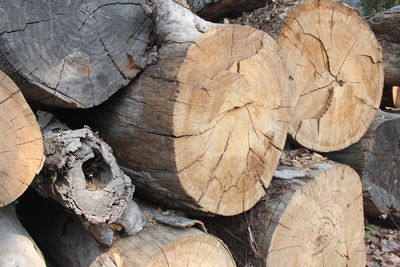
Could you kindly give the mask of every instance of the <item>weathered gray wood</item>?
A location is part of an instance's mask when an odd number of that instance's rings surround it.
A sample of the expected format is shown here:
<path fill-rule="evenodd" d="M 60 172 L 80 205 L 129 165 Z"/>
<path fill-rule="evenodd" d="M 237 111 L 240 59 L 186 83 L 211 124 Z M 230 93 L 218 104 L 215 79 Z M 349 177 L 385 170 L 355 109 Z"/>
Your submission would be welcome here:
<path fill-rule="evenodd" d="M 393 215 L 397 217 L 397 221 L 400 222 L 400 185 L 399 187 L 400 164 L 398 164 L 400 156 L 400 115 L 382 112 L 378 112 L 377 117 L 363 138 L 353 145 L 341 151 L 326 154 L 328 157 L 334 160 L 351 166 L 358 172 L 363 182 L 364 200 L 365 211 L 367 215 L 375 217 L 385 218 L 389 215 Z"/>
<path fill-rule="evenodd" d="M 395 86 L 400 85 L 400 6 L 396 6 L 392 8 L 369 17 L 366 20 L 375 34 L 382 48 L 383 54 L 383 60 L 385 75 L 385 84 Z"/>
<path fill-rule="evenodd" d="M 0 209 L 0 266 L 8 266 L 29 267 L 33 266 L 38 267 L 45 267 L 46 265 L 45 261 L 41 252 L 19 221 L 15 212 L 15 208 L 11 205 Z"/>
<path fill-rule="evenodd" d="M 0 2 L 0 50 L 2 54 L 0 58 L 0 68 L 8 74 L 24 92 L 25 96 L 40 103 L 67 107 L 87 108 L 100 104 L 125 85 L 145 67 L 148 59 L 146 49 L 149 43 L 149 36 L 153 28 L 152 22 L 144 13 L 140 5 L 141 0 L 123 0 L 119 1 L 107 0 L 73 0 L 69 1 L 59 0 L 36 1 L 20 0 L 5 0 Z"/>
<path fill-rule="evenodd" d="M 208 20 L 217 21 L 215 20 L 220 20 L 226 17 L 235 17 L 240 15 L 244 12 L 248 12 L 253 10 L 264 6 L 268 0 L 187 0 L 190 8 L 200 16 Z"/>
<path fill-rule="evenodd" d="M 76 130 L 71 130 L 47 113 L 39 112 L 39 121 L 41 125 L 44 138 L 46 160 L 44 168 L 31 185 L 44 197 L 51 197 L 86 221 L 88 230 L 96 237 L 98 241 L 109 246 L 113 244 L 114 230 L 118 232 L 123 231 L 130 235 L 140 231 L 144 225 L 143 216 L 132 199 L 134 188 L 129 177 L 123 173 L 117 164 L 110 147 L 88 128 Z"/>

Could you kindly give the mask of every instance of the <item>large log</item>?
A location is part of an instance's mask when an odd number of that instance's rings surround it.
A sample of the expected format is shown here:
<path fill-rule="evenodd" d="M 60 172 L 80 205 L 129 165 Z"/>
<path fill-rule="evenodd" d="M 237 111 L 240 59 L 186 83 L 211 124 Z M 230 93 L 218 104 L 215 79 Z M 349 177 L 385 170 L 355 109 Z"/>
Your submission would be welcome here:
<path fill-rule="evenodd" d="M 54 215 L 51 223 L 47 222 L 45 227 L 39 225 L 40 240 L 43 250 L 56 265 L 62 267 L 72 266 L 77 267 L 97 266 L 108 267 L 168 266 L 235 266 L 233 259 L 225 245 L 218 239 L 193 227 L 180 229 L 150 221 L 144 230 L 135 235 L 120 239 L 109 249 L 99 247 L 95 240 L 73 216 L 65 213 Z"/>
<path fill-rule="evenodd" d="M 146 194 L 153 200 L 168 205 L 197 211 L 231 215 L 240 213 L 252 207 L 263 194 L 271 179 L 286 138 L 286 124 L 291 98 L 285 67 L 280 59 L 277 46 L 267 34 L 248 27 L 233 25 L 221 26 L 209 23 L 195 16 L 188 10 L 172 1 L 154 1 L 152 15 L 156 22 L 156 30 L 161 46 L 157 63 L 146 68 L 139 78 L 102 107 L 101 113 L 95 111 L 91 120 L 105 139 L 112 147 L 124 171 L 133 178 L 139 192 Z"/>
<path fill-rule="evenodd" d="M 342 149 L 358 141 L 365 133 L 375 116 L 376 110 L 379 106 L 382 94 L 383 82 L 383 70 L 381 49 L 373 33 L 360 17 L 356 11 L 342 3 L 329 0 L 297 0 L 281 2 L 277 5 L 270 6 L 235 21 L 256 27 L 266 31 L 277 38 L 281 53 L 287 64 L 289 73 L 294 80 L 295 94 L 296 100 L 294 106 L 293 121 L 289 130 L 290 135 L 303 146 L 316 151 L 327 152 Z"/>
<path fill-rule="evenodd" d="M 383 53 L 383 60 L 385 75 L 385 84 L 394 86 L 400 85 L 400 20 L 400 6 L 397 6 L 382 12 L 378 13 L 367 18 L 366 20 L 375 34 L 379 42 L 382 47 Z"/>
<path fill-rule="evenodd" d="M 349 165 L 357 171 L 362 179 L 364 192 L 364 207 L 365 213 L 369 216 L 379 218 L 386 218 L 388 215 L 397 217 L 397 221 L 400 222 L 400 188 L 399 184 L 400 164 L 398 164 L 400 155 L 399 139 L 400 127 L 400 115 L 387 113 L 383 112 L 379 112 L 376 118 L 367 132 L 361 140 L 346 149 L 337 152 L 327 153 L 328 157 L 339 162 Z"/>
<path fill-rule="evenodd" d="M 15 208 L 10 205 L 0 209 L 0 266 L 12 266 L 27 267 L 31 266 L 40 267 L 45 267 L 46 263 L 40 250 L 21 224 L 15 213 Z"/>
<path fill-rule="evenodd" d="M 248 12 L 253 10 L 264 6 L 268 0 L 186 0 L 192 10 L 198 14 L 202 18 L 213 21 L 221 20 L 226 17 L 236 17 L 240 15 L 244 12 Z"/>
<path fill-rule="evenodd" d="M 0 68 L 8 74 L 18 85 L 27 97 L 41 103 L 60 106 L 85 108 L 97 105 L 108 99 L 111 95 L 124 86 L 146 66 L 148 59 L 148 53 L 146 49 L 150 41 L 149 35 L 153 29 L 152 21 L 144 14 L 139 0 L 124 0 L 120 1 L 106 0 L 101 1 L 91 0 L 85 1 L 75 0 L 69 1 L 59 0 L 49 1 L 5 0 L 0 2 L 0 49 L 1 53 L 0 62 Z"/>
<path fill-rule="evenodd" d="M 300 168 L 280 166 L 276 172 L 276 176 L 269 187 L 265 196 L 255 207 L 243 214 L 231 217 L 218 217 L 209 227 L 211 232 L 215 232 L 228 246 L 239 266 L 361 266 L 365 266 L 364 223 L 361 188 L 361 182 L 356 172 L 349 167 L 330 162 L 317 163 L 309 162 L 313 166 Z"/>
<path fill-rule="evenodd" d="M 31 109 L 28 105 L 19 89 L 9 77 L 0 71 L 0 130 L 1 134 L 0 145 L 0 207 L 7 205 L 19 197 L 27 188 L 32 181 L 35 175 L 39 173 L 43 165 L 44 160 L 43 143 L 42 137 L 39 126 Z"/>
<path fill-rule="evenodd" d="M 137 206 L 131 201 L 134 189 L 129 177 L 119 168 L 109 146 L 97 136 L 88 128 L 71 130 L 54 118 L 52 114 L 42 112 L 38 112 L 44 140 L 46 158 L 44 168 L 34 181 L 32 185 L 40 195 L 52 198 L 91 224 L 88 228 L 99 240 L 108 245 L 112 245 L 113 231 L 108 226 L 120 225 L 127 233 L 132 234 L 142 229 L 144 224 L 140 225 L 140 220 L 135 222 L 135 217 L 140 216 L 135 211 Z M 127 215 L 134 218 L 124 219 Z"/>

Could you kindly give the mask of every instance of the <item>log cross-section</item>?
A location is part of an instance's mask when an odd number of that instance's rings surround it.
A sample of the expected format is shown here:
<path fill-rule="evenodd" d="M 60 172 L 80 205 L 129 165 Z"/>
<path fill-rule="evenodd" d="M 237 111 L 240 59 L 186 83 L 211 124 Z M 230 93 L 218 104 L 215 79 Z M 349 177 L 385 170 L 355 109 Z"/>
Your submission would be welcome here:
<path fill-rule="evenodd" d="M 1 134 L 0 145 L 0 207 L 5 206 L 19 197 L 27 188 L 34 178 L 40 171 L 44 162 L 44 156 L 43 141 L 39 126 L 31 109 L 25 100 L 20 90 L 9 77 L 0 71 L 0 130 Z"/>
<path fill-rule="evenodd" d="M 103 1 L 91 0 L 84 1 L 76 0 L 66 1 L 62 0 L 42 1 L 21 1 L 5 0 L 0 2 L 0 51 L 0 68 L 13 78 L 27 97 L 40 103 L 68 107 L 88 108 L 99 104 L 106 100 L 119 89 L 128 84 L 147 63 L 147 54 L 146 49 L 150 41 L 149 35 L 155 26 L 142 10 L 139 0 L 107 0 Z"/>
<path fill-rule="evenodd" d="M 252 209 L 241 215 L 229 217 L 219 217 L 207 225 L 212 233 L 216 233 L 229 247 L 235 259 L 239 266 L 275 266 L 279 267 L 294 266 L 365 266 L 364 223 L 363 217 L 362 190 L 360 179 L 356 172 L 347 166 L 329 162 L 319 163 L 311 162 L 312 168 L 299 168 L 279 166 L 274 178 L 264 198 Z"/>
<path fill-rule="evenodd" d="M 292 126 L 290 132 L 294 139 L 302 145 L 311 149 L 324 152 L 342 149 L 356 142 L 364 135 L 374 118 L 381 99 L 383 86 L 383 70 L 381 49 L 373 33 L 360 17 L 355 10 L 341 3 L 330 0 L 309 0 L 297 6 L 288 16 L 281 30 L 278 43 L 282 53 L 287 62 L 288 71 L 294 80 L 297 100 L 295 104 L 295 109 Z"/>
<path fill-rule="evenodd" d="M 145 193 L 164 204 L 207 212 L 229 215 L 238 214 L 252 207 L 264 193 L 271 179 L 285 141 L 287 116 L 290 109 L 290 88 L 285 66 L 280 59 L 277 45 L 267 34 L 248 27 L 233 25 L 218 25 L 205 22 L 186 9 L 172 1 L 153 1 L 153 12 L 158 38 L 162 42 L 157 63 L 146 68 L 137 80 L 115 96 L 104 106 L 100 117 L 98 111 L 92 118 L 100 133 L 113 148 L 121 166 L 134 180 L 139 192 Z"/>
<path fill-rule="evenodd" d="M 295 91 L 295 100 L 292 121 L 289 131 L 290 135 L 302 146 L 316 151 L 325 152 L 340 150 L 356 142 L 363 136 L 375 117 L 375 113 L 380 104 L 383 86 L 383 66 L 381 49 L 373 33 L 355 10 L 339 1 L 327 0 L 286 0 L 272 3 L 263 8 L 234 20 L 232 22 L 253 26 L 266 32 L 277 40 L 282 56 L 285 60 L 289 73 L 293 79 Z"/>

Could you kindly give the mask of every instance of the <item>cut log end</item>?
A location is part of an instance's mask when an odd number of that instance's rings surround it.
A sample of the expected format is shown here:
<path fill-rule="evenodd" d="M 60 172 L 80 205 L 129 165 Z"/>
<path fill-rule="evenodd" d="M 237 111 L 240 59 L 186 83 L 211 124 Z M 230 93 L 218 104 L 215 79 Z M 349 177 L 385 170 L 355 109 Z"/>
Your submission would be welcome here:
<path fill-rule="evenodd" d="M 311 0 L 299 5 L 288 17 L 278 40 L 282 53 L 286 57 L 289 72 L 294 79 L 297 96 L 296 110 L 290 132 L 296 141 L 306 147 L 317 151 L 326 152 L 342 149 L 358 141 L 364 134 L 375 117 L 376 110 L 379 106 L 383 87 L 383 70 L 381 49 L 373 33 L 354 10 L 343 4 L 329 0 Z"/>
<path fill-rule="evenodd" d="M 0 130 L 2 138 L 0 144 L 0 207 L 7 205 L 19 197 L 27 188 L 32 181 L 36 174 L 40 172 L 44 162 L 43 142 L 39 126 L 36 121 L 35 117 L 19 89 L 9 77 L 0 71 Z"/>
<path fill-rule="evenodd" d="M 330 167 L 326 170 L 321 169 L 320 173 L 314 176 L 307 174 L 312 180 L 305 184 L 288 199 L 286 194 L 280 199 L 281 203 L 276 208 L 279 214 L 282 203 L 287 206 L 281 214 L 273 233 L 270 237 L 270 244 L 266 261 L 267 266 L 306 266 L 310 265 L 321 266 L 327 263 L 334 263 L 338 266 L 365 266 L 365 250 L 363 240 L 364 236 L 363 211 L 360 179 L 355 171 L 344 165 Z M 295 179 L 288 183 L 297 183 Z"/>
<path fill-rule="evenodd" d="M 11 70 L 7 73 L 19 78 L 22 83 L 17 82 L 27 97 L 41 103 L 67 107 L 88 108 L 99 104 L 106 100 L 119 89 L 126 85 L 141 70 L 147 65 L 147 56 L 146 51 L 153 25 L 150 19 L 146 16 L 137 0 L 111 1 L 83 1 L 40 2 L 36 3 L 30 2 L 16 4 L 8 0 L 2 2 L 1 14 L 4 18 L 1 24 L 0 41 L 0 49 L 8 61 L 0 61 L 1 68 Z M 24 82 L 25 78 L 29 83 Z"/>
<path fill-rule="evenodd" d="M 174 113 L 175 136 L 182 136 L 175 139 L 176 166 L 181 183 L 186 192 L 208 211 L 219 214 L 232 215 L 246 210 L 253 206 L 264 193 L 263 187 L 267 187 L 271 179 L 286 137 L 285 117 L 289 107 L 289 96 L 287 89 L 287 76 L 283 75 L 285 69 L 278 56 L 278 50 L 270 37 L 263 33 L 247 27 L 235 26 L 225 26 L 211 30 L 200 37 L 188 50 L 186 57 L 178 74 L 178 80 L 181 85 L 175 97 L 176 101 Z"/>
<path fill-rule="evenodd" d="M 274 178 L 265 196 L 255 207 L 242 215 L 231 217 L 219 217 L 213 221 L 209 220 L 208 228 L 225 242 L 229 247 L 237 263 L 242 266 L 365 266 L 364 226 L 361 182 L 356 172 L 349 167 L 331 162 L 322 163 L 310 162 L 312 168 L 297 168 L 279 166 Z"/>

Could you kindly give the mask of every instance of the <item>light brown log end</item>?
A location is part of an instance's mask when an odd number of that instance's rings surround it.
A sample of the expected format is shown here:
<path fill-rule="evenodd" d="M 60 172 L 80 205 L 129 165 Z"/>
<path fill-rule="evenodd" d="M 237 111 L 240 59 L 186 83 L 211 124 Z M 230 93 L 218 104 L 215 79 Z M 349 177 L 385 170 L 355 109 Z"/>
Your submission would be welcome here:
<path fill-rule="evenodd" d="M 297 101 L 290 133 L 295 140 L 303 146 L 317 151 L 326 152 L 342 149 L 358 141 L 365 133 L 374 118 L 381 99 L 384 79 L 381 49 L 373 33 L 353 9 L 338 2 L 327 0 L 311 0 L 297 6 L 288 17 L 278 40 L 279 46 L 287 62 L 289 72 L 294 79 Z"/>
<path fill-rule="evenodd" d="M 19 197 L 25 191 L 32 181 L 35 175 L 39 173 L 43 165 L 44 161 L 43 141 L 39 126 L 33 113 L 19 89 L 11 79 L 7 75 L 0 71 L 0 130 L 1 134 L 0 147 L 0 207 L 7 205 Z"/>
<path fill-rule="evenodd" d="M 290 107 L 289 90 L 286 70 L 278 55 L 278 50 L 271 37 L 259 31 L 246 27 L 228 25 L 210 30 L 197 39 L 189 48 L 184 61 L 177 76 L 180 86 L 174 96 L 176 102 L 173 116 L 174 136 L 181 136 L 174 140 L 177 174 L 184 189 L 202 207 L 207 211 L 225 215 L 232 215 L 240 213 L 252 207 L 263 194 L 271 179 L 286 138 L 286 115 Z"/>

